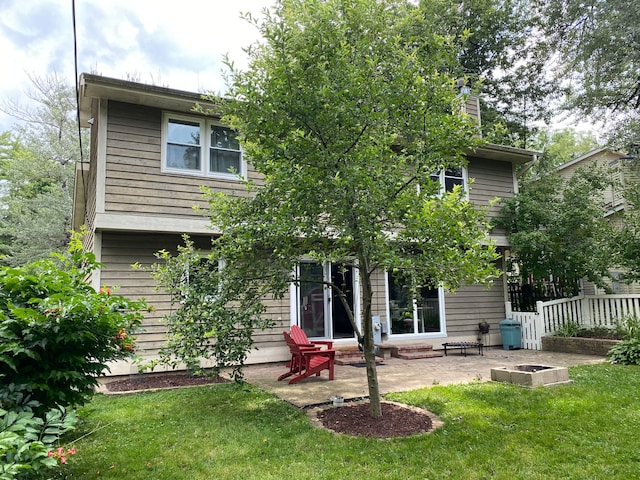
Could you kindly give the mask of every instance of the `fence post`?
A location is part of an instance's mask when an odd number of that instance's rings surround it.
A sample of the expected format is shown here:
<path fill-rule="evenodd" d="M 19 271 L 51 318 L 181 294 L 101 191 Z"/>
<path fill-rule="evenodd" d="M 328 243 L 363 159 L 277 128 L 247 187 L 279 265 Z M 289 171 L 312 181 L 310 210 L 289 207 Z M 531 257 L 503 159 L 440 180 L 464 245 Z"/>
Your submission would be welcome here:
<path fill-rule="evenodd" d="M 539 339 L 544 335 L 548 333 L 547 328 L 547 320 L 545 317 L 544 309 L 542 301 L 536 301 L 536 331 L 539 332 L 536 337 Z"/>
<path fill-rule="evenodd" d="M 593 326 L 593 320 L 589 314 L 589 305 L 590 299 L 586 295 L 581 297 L 580 306 L 582 319 L 581 323 L 583 327 L 590 328 Z"/>

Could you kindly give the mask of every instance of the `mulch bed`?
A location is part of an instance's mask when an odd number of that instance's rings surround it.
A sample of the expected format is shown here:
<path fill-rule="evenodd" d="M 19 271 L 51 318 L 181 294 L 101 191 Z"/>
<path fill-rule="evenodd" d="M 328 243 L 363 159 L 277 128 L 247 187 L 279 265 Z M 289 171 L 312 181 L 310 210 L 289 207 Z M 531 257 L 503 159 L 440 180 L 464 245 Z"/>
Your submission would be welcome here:
<path fill-rule="evenodd" d="M 202 376 L 194 376 L 184 373 L 178 373 L 174 374 L 157 374 L 159 375 L 147 374 L 137 376 L 127 379 L 113 381 L 105 384 L 107 391 L 112 392 L 123 392 L 143 390 L 153 390 L 158 389 L 211 384 L 222 383 L 226 383 L 230 381 L 222 377 Z"/>
<path fill-rule="evenodd" d="M 373 419 L 369 414 L 369 403 L 356 403 L 335 408 L 328 408 L 317 413 L 317 417 L 322 426 L 333 431 L 353 436 L 360 436 L 376 438 L 388 438 L 409 436 L 429 432 L 436 428 L 440 422 L 429 412 L 415 408 L 391 403 L 382 402 L 382 417 Z"/>

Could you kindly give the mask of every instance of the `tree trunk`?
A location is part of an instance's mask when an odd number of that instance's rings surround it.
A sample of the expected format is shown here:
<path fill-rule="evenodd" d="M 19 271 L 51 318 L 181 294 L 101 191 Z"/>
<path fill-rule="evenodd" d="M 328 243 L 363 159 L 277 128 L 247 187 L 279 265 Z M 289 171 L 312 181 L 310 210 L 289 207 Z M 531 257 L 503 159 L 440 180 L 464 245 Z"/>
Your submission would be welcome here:
<path fill-rule="evenodd" d="M 363 333 L 364 339 L 363 350 L 365 361 L 370 402 L 370 416 L 374 418 L 380 418 L 382 415 L 380 394 L 377 373 L 375 357 L 375 350 L 372 321 L 372 298 L 373 292 L 371 282 L 371 275 L 368 263 L 364 257 L 359 258 L 362 285 L 363 327 Z"/>

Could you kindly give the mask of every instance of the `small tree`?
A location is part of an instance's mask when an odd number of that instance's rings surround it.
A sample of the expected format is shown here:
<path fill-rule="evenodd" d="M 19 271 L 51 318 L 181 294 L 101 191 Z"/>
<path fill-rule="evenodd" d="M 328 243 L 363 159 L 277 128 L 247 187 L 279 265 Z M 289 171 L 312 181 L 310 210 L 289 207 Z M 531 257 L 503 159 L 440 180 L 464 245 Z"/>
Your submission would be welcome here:
<path fill-rule="evenodd" d="M 159 360 L 150 362 L 146 367 L 153 368 L 157 362 L 177 367 L 180 362 L 184 363 L 189 371 L 196 374 L 202 373 L 202 360 L 207 359 L 212 361 L 210 365 L 213 374 L 217 375 L 220 369 L 226 367 L 232 367 L 234 380 L 242 380 L 242 367 L 253 344 L 253 333 L 273 325 L 270 319 L 261 317 L 265 310 L 260 300 L 260 295 L 267 294 L 266 290 L 253 288 L 246 284 L 238 285 L 232 282 L 216 255 L 204 256 L 194 247 L 194 243 L 185 236 L 185 245 L 178 247 L 178 253 L 174 256 L 164 250 L 156 255 L 162 262 L 152 266 L 153 276 L 159 285 L 171 294 L 171 303 L 180 307 L 165 317 L 168 328 L 168 339 L 159 352 Z"/>
<path fill-rule="evenodd" d="M 249 196 L 235 197 L 209 192 L 211 222 L 223 235 L 215 241 L 208 261 L 221 266 L 212 275 L 206 315 L 183 319 L 180 324 L 199 337 L 226 344 L 239 325 L 263 326 L 264 298 L 281 298 L 292 283 L 301 282 L 293 272 L 302 257 L 358 270 L 361 289 L 361 312 L 352 311 L 346 299 L 348 287 L 330 282 L 326 284 L 343 305 L 364 351 L 372 417 L 381 416 L 371 319 L 373 295 L 372 277 L 377 272 L 392 271 L 412 286 L 439 284 L 453 291 L 464 282 L 486 282 L 496 274 L 493 247 L 483 244 L 488 234 L 483 214 L 473 208 L 460 188 L 440 194 L 439 185 L 431 177 L 433 173 L 465 163 L 463 149 L 477 142 L 476 128 L 461 108 L 464 99 L 456 94 L 455 80 L 445 74 L 447 62 L 454 62 L 456 51 L 449 39 L 416 28 L 423 20 L 415 6 L 388 0 L 326 1 L 282 0 L 256 24 L 265 41 L 249 48 L 250 66 L 245 73 L 230 66 L 230 94 L 235 101 L 226 102 L 227 120 L 239 133 L 247 158 L 262 177 L 259 185 L 247 181 Z M 184 354 L 179 341 L 174 348 L 179 356 Z M 178 341 L 192 335 L 181 332 Z M 359 312 L 363 320 L 361 326 L 356 320 Z"/>

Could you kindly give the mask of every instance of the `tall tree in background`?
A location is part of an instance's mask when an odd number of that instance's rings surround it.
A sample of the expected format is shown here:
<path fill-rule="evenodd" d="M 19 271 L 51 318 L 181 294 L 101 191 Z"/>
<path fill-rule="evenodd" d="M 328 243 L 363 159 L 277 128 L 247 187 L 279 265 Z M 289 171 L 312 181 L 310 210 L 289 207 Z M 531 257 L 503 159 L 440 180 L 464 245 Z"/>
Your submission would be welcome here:
<path fill-rule="evenodd" d="M 11 132 L 5 132 L 0 139 L 2 146 L 0 153 L 0 177 L 3 182 L 0 215 L 0 262 L 9 265 L 18 265 L 44 257 L 53 251 L 64 251 L 69 240 L 73 193 L 73 181 L 75 164 L 80 158 L 76 114 L 76 101 L 74 89 L 68 86 L 56 74 L 43 77 L 31 76 L 32 90 L 27 94 L 35 103 L 35 107 L 27 108 L 15 103 L 5 103 L 1 108 L 22 122 Z"/>
<path fill-rule="evenodd" d="M 439 185 L 430 178 L 434 172 L 464 163 L 463 149 L 478 141 L 474 124 L 461 110 L 463 98 L 457 95 L 456 82 L 442 66 L 456 60 L 456 48 L 445 37 L 423 31 L 417 35 L 422 18 L 412 4 L 388 0 L 282 0 L 256 24 L 264 40 L 249 49 L 249 70 L 240 72 L 231 65 L 230 93 L 237 101 L 227 104 L 227 119 L 238 132 L 250 164 L 265 177 L 259 186 L 248 184 L 254 196 L 232 197 L 210 194 L 212 223 L 223 235 L 214 242 L 212 256 L 224 260 L 220 282 L 210 296 L 212 331 L 216 315 L 226 318 L 228 309 L 246 306 L 250 316 L 262 313 L 254 307 L 266 296 L 282 297 L 292 282 L 301 282 L 292 273 L 302 258 L 331 263 L 341 269 L 357 269 L 360 281 L 362 326 L 346 300 L 352 286 L 328 282 L 336 301 L 342 302 L 364 351 L 372 417 L 382 415 L 376 369 L 371 317 L 374 274 L 392 270 L 417 297 L 420 285 L 441 285 L 452 291 L 462 284 L 486 282 L 497 273 L 493 261 L 496 255 L 491 247 L 483 244 L 487 231 L 483 213 L 475 210 L 459 188 L 439 196 Z"/>
<path fill-rule="evenodd" d="M 552 86 L 544 74 L 545 59 L 535 41 L 537 28 L 531 15 L 530 4 L 527 0 L 464 0 L 460 2 L 452 2 L 445 0 L 422 0 L 419 5 L 424 17 L 426 30 L 434 31 L 451 38 L 456 42 L 458 61 L 450 73 L 454 76 L 467 79 L 470 84 L 481 96 L 483 122 L 482 126 L 486 137 L 498 143 L 521 147 L 529 147 L 535 133 L 535 122 L 549 119 L 551 113 L 549 103 L 553 93 Z M 501 131 L 492 130 L 495 123 L 501 123 L 505 128 Z"/>
<path fill-rule="evenodd" d="M 597 120 L 609 120 L 611 138 L 620 148 L 628 148 L 630 144 L 640 143 L 640 10 L 635 2 L 623 0 L 536 0 L 532 3 L 536 8 L 536 22 L 540 26 L 549 56 L 553 61 L 555 77 L 559 87 L 566 93 L 568 101 L 565 107 Z"/>

